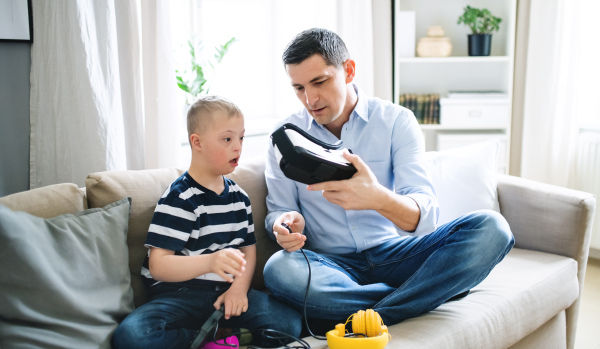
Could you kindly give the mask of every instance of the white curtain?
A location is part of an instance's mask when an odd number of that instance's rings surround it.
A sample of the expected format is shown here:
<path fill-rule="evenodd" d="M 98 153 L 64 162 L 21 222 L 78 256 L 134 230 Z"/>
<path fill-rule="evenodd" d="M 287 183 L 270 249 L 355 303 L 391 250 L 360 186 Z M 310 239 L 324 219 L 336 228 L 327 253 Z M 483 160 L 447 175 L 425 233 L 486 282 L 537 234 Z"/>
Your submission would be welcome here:
<path fill-rule="evenodd" d="M 372 9 L 371 0 L 345 0 L 337 2 L 337 34 L 344 39 L 351 56 L 357 62 L 357 73 L 355 81 L 367 95 L 374 96 L 374 68 L 373 64 L 375 55 L 373 43 L 373 32 Z"/>
<path fill-rule="evenodd" d="M 561 186 L 568 186 L 577 140 L 577 112 L 578 74 L 582 73 L 579 64 L 579 25 L 577 16 L 581 0 L 531 0 L 525 96 L 521 174 L 523 177 Z"/>
<path fill-rule="evenodd" d="M 176 102 L 176 92 L 177 86 L 175 82 L 170 27 L 169 0 L 141 0 L 143 69 L 145 118 L 146 124 L 145 130 L 146 142 L 146 168 L 179 167 L 183 165 L 181 161 L 182 153 L 180 125 L 183 119 L 180 108 Z"/>
<path fill-rule="evenodd" d="M 163 125 L 163 119 L 170 117 L 171 108 L 168 91 L 175 88 L 172 75 L 172 65 L 162 58 L 171 52 L 170 37 L 160 29 L 168 26 L 168 8 L 163 1 L 116 0 L 102 1 L 85 0 L 60 2 L 33 0 L 33 13 L 36 36 L 31 53 L 31 91 L 30 114 L 31 126 L 30 149 L 30 187 L 34 188 L 56 183 L 69 182 L 82 186 L 88 173 L 100 171 L 179 166 L 178 132 L 171 132 L 172 125 Z M 141 27 L 146 31 L 140 31 L 140 8 L 145 15 L 142 20 L 157 21 Z M 141 49 L 142 42 L 155 44 L 149 49 Z M 149 138 L 145 130 L 153 130 Z"/>

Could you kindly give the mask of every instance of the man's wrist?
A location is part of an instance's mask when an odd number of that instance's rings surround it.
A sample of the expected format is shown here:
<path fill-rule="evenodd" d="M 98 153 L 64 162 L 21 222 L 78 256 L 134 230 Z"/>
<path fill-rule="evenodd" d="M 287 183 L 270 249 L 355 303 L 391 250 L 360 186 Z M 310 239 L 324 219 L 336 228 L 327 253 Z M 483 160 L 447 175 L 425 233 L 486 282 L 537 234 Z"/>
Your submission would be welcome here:
<path fill-rule="evenodd" d="M 375 206 L 373 209 L 378 212 L 390 207 L 390 205 L 394 205 L 396 202 L 396 193 L 390 190 L 382 185 L 378 183 L 376 188 L 376 192 L 375 199 L 373 203 Z"/>

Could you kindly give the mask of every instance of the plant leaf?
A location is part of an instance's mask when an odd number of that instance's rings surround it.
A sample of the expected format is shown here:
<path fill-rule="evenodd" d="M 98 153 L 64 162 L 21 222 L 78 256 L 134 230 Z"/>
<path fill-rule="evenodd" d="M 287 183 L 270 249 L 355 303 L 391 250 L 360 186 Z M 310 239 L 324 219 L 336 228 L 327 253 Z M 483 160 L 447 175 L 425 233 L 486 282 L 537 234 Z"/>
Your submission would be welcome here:
<path fill-rule="evenodd" d="M 501 18 L 493 16 L 488 9 L 481 9 L 473 8 L 468 5 L 463 9 L 463 14 L 459 16 L 457 24 L 464 24 L 468 26 L 471 30 L 473 34 L 488 34 L 494 31 L 499 31 L 499 24 L 502 20 Z"/>
<path fill-rule="evenodd" d="M 198 95 L 208 93 L 210 86 L 209 80 L 214 74 L 215 68 L 222 60 L 229 50 L 232 44 L 237 40 L 233 37 L 224 44 L 215 47 L 216 52 L 212 60 L 204 57 L 202 53 L 203 49 L 203 42 L 190 39 L 186 41 L 188 50 L 187 63 L 181 63 L 184 67 L 178 67 L 175 71 L 176 82 L 179 88 L 186 93 L 186 100 L 192 100 L 196 99 Z"/>
<path fill-rule="evenodd" d="M 231 39 L 227 41 L 224 45 L 221 45 L 215 48 L 217 52 L 214 56 L 217 63 L 220 63 L 225 55 L 229 50 L 230 46 L 235 42 L 236 42 L 236 38 L 232 37 Z"/>

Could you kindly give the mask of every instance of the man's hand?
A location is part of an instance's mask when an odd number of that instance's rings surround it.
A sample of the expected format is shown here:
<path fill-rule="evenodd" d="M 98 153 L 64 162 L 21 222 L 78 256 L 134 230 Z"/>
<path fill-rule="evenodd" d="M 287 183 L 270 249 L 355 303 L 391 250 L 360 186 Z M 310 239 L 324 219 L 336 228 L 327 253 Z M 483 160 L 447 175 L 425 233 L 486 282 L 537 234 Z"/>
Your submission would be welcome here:
<path fill-rule="evenodd" d="M 323 196 L 330 202 L 338 205 L 347 210 L 364 210 L 368 209 L 379 210 L 389 194 L 387 189 L 379 184 L 375 176 L 367 165 L 357 155 L 351 154 L 347 151 L 344 151 L 344 157 L 353 164 L 357 171 L 352 178 L 345 180 L 324 182 L 310 185 L 306 188 L 311 191 L 323 191 Z"/>
<path fill-rule="evenodd" d="M 238 289 L 232 285 L 229 289 L 220 296 L 218 298 L 214 304 L 215 309 L 219 309 L 224 304 L 224 315 L 225 319 L 229 319 L 232 316 L 239 316 L 242 312 L 246 312 L 248 309 L 248 305 L 247 290 Z"/>
<path fill-rule="evenodd" d="M 230 275 L 241 276 L 245 269 L 246 261 L 242 252 L 236 249 L 226 248 L 227 249 L 220 250 L 212 254 L 210 254 L 211 258 L 209 267 L 212 272 L 217 274 L 229 282 L 231 283 L 235 280 Z"/>
<path fill-rule="evenodd" d="M 293 252 L 303 247 L 306 240 L 306 236 L 302 234 L 305 226 L 305 221 L 303 216 L 299 212 L 291 211 L 283 214 L 278 218 L 275 221 L 273 225 L 273 232 L 277 240 L 277 243 L 288 252 Z M 291 228 L 293 233 L 291 235 L 286 228 L 281 225 L 281 223 L 286 223 Z"/>

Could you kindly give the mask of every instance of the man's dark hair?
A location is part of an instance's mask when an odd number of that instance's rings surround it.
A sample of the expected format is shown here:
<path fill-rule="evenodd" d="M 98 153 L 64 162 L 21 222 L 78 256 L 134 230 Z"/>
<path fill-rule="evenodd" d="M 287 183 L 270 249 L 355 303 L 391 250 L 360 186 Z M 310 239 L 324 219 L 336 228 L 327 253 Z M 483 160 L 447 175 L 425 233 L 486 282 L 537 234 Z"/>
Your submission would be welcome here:
<path fill-rule="evenodd" d="M 348 51 L 342 39 L 335 33 L 326 29 L 318 28 L 312 28 L 299 33 L 287 46 L 282 56 L 284 65 L 291 64 L 298 64 L 315 54 L 320 54 L 327 65 L 341 66 L 343 62 L 350 58 Z"/>

